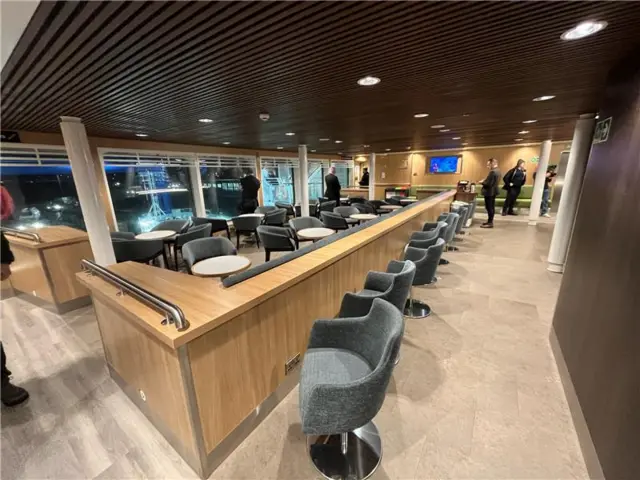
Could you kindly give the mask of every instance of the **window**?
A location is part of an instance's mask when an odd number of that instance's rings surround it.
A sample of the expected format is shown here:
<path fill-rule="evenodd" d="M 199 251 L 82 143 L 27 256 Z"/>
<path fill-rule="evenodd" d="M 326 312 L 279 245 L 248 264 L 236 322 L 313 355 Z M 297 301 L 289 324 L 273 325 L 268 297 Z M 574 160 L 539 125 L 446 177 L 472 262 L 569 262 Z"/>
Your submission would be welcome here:
<path fill-rule="evenodd" d="M 201 177 L 206 215 L 208 217 L 223 218 L 228 220 L 239 213 L 239 207 L 241 202 L 242 192 L 240 181 L 247 174 L 256 174 L 255 157 L 229 156 L 199 156 Z"/>
<path fill-rule="evenodd" d="M 342 188 L 345 188 L 351 185 L 351 181 L 350 181 L 353 169 L 349 164 L 338 163 L 333 165 L 336 167 L 336 171 L 335 175 L 337 176 L 339 181 Z"/>
<path fill-rule="evenodd" d="M 173 219 L 188 219 L 194 215 L 194 203 L 191 188 L 190 167 L 194 166 L 195 156 L 174 156 L 170 154 L 151 152 L 110 151 L 101 153 L 105 166 L 105 173 L 119 230 L 137 233 L 148 231 L 163 221 Z"/>
<path fill-rule="evenodd" d="M 327 170 L 323 168 L 321 163 L 309 162 L 309 169 L 308 167 L 309 174 L 308 183 L 309 199 L 310 203 L 314 203 L 317 199 L 324 196 L 324 177 Z"/>
<path fill-rule="evenodd" d="M 324 178 L 329 172 L 330 165 L 336 168 L 336 174 L 342 188 L 350 186 L 353 173 L 353 162 L 344 160 L 335 161 L 323 160 L 309 160 L 309 176 L 308 180 L 309 190 L 309 201 L 313 203 L 320 197 L 324 197 L 325 187 Z"/>
<path fill-rule="evenodd" d="M 285 158 L 263 157 L 261 160 L 261 186 L 263 194 L 263 201 L 264 205 L 274 205 L 276 201 L 294 204 L 296 200 L 294 190 L 295 175 L 298 173 L 298 158 Z"/>
<path fill-rule="evenodd" d="M 0 179 L 14 201 L 15 208 L 12 217 L 2 222 L 4 226 L 21 229 L 36 228 L 52 225 L 64 225 L 85 230 L 85 225 L 80 207 L 79 201 L 65 149 L 60 147 L 2 144 L 0 148 Z"/>

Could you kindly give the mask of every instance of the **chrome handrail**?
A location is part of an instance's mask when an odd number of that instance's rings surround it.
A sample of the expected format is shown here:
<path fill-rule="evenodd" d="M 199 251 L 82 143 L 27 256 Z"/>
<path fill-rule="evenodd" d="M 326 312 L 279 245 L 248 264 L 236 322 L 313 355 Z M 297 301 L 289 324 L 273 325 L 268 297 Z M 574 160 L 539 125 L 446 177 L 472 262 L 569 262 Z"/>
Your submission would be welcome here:
<path fill-rule="evenodd" d="M 29 237 L 29 239 L 39 243 L 43 241 L 38 233 L 25 231 L 20 230 L 7 227 L 1 227 L 2 231 L 9 235 L 18 236 Z"/>
<path fill-rule="evenodd" d="M 178 331 L 183 331 L 189 328 L 189 324 L 179 306 L 169 302 L 141 287 L 132 283 L 121 276 L 87 259 L 83 259 L 81 262 L 82 269 L 90 274 L 96 274 L 118 287 L 122 293 L 127 292 L 150 307 L 155 309 L 165 315 L 162 325 L 169 323 L 175 323 Z"/>

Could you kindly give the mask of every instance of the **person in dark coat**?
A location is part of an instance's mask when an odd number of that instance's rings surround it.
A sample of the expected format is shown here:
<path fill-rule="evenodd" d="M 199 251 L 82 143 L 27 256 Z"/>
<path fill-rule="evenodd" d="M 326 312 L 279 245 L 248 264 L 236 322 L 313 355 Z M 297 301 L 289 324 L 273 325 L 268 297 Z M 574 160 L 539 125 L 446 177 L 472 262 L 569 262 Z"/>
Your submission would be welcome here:
<path fill-rule="evenodd" d="M 260 181 L 256 178 L 251 171 L 240 180 L 242 191 L 240 210 L 241 210 L 241 214 L 253 213 L 258 206 L 258 192 L 260 188 Z"/>
<path fill-rule="evenodd" d="M 369 186 L 369 175 L 368 168 L 365 167 L 363 170 L 363 174 L 361 179 L 359 183 L 360 186 Z"/>
<path fill-rule="evenodd" d="M 525 160 L 519 159 L 516 166 L 508 171 L 503 178 L 504 184 L 503 189 L 507 192 L 505 201 L 503 206 L 502 213 L 503 216 L 510 215 L 517 215 L 513 210 L 518 197 L 521 191 L 522 186 L 526 183 L 526 179 Z"/>
<path fill-rule="evenodd" d="M 478 183 L 482 183 L 482 190 L 481 192 L 485 200 L 485 207 L 487 211 L 488 221 L 482 224 L 480 228 L 493 228 L 493 222 L 495 211 L 495 199 L 499 192 L 499 188 L 498 186 L 501 174 L 498 168 L 498 161 L 494 158 L 490 158 L 487 163 L 487 166 L 490 170 L 486 178 Z"/>
<path fill-rule="evenodd" d="M 335 201 L 336 205 L 340 205 L 340 194 L 341 186 L 338 178 L 335 174 L 336 169 L 332 165 L 329 170 L 329 174 L 325 175 L 325 180 L 326 188 L 324 196 L 330 201 Z"/>

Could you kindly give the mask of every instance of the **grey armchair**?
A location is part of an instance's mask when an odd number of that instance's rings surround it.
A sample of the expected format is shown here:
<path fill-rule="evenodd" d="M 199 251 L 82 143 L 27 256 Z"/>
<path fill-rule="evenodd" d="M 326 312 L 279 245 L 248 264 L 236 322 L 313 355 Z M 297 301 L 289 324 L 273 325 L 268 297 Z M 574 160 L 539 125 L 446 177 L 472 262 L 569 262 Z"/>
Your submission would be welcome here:
<path fill-rule="evenodd" d="M 257 227 L 261 224 L 262 220 L 259 216 L 238 216 L 232 218 L 232 222 L 235 228 L 236 238 L 236 247 L 239 251 L 240 245 L 240 238 L 241 234 L 245 234 L 250 235 L 255 234 L 258 248 L 260 246 L 260 242 L 259 238 L 257 234 Z"/>
<path fill-rule="evenodd" d="M 257 232 L 260 239 L 264 246 L 265 252 L 265 260 L 266 262 L 270 261 L 271 252 L 278 251 L 294 251 L 296 248 L 296 244 L 292 230 L 286 227 L 270 226 L 263 225 L 257 228 Z"/>
<path fill-rule="evenodd" d="M 237 251 L 233 244 L 229 239 L 222 237 L 208 237 L 189 241 L 183 246 L 182 251 L 183 257 L 188 271 L 191 275 L 191 270 L 194 264 L 202 260 L 209 258 L 227 255 L 236 255 Z"/>
<path fill-rule="evenodd" d="M 182 249 L 185 244 L 193 240 L 210 237 L 211 233 L 211 225 L 205 224 L 206 225 L 193 226 L 184 233 L 176 235 L 174 241 L 174 267 L 177 272 L 179 269 L 179 262 L 178 258 L 179 254 L 182 255 Z"/>
<path fill-rule="evenodd" d="M 358 224 L 358 221 L 349 217 L 354 214 L 358 214 L 361 212 L 354 206 L 340 206 L 334 208 L 333 213 L 341 215 L 344 218 L 348 225 Z"/>
<path fill-rule="evenodd" d="M 337 206 L 336 201 L 320 201 L 317 207 L 317 215 L 320 216 L 322 212 L 333 212 L 333 209 Z"/>
<path fill-rule="evenodd" d="M 371 204 L 367 202 L 362 202 L 364 203 L 357 203 L 352 205 L 357 209 L 359 213 L 374 214 L 376 214 L 376 210 Z"/>
<path fill-rule="evenodd" d="M 216 219 L 201 217 L 193 217 L 192 220 L 194 226 L 198 226 L 208 224 L 212 226 L 211 234 L 222 231 L 226 232 L 227 237 L 230 241 L 230 232 L 227 220 L 223 219 Z"/>
<path fill-rule="evenodd" d="M 435 274 L 444 248 L 445 242 L 442 238 L 437 238 L 435 244 L 425 249 L 408 246 L 405 251 L 403 259 L 414 262 L 416 266 L 416 272 L 412 284 L 410 297 L 407 301 L 404 310 L 404 314 L 411 318 L 424 318 L 431 314 L 431 308 L 425 303 L 414 298 L 413 291 L 413 286 L 418 286 L 431 284 L 437 281 Z"/>
<path fill-rule="evenodd" d="M 349 228 L 349 226 L 345 219 L 339 214 L 336 213 L 323 211 L 321 215 L 322 222 L 325 227 L 335 230 L 345 230 Z"/>
<path fill-rule="evenodd" d="M 287 210 L 279 208 L 276 208 L 275 210 L 267 212 L 263 220 L 263 224 L 265 225 L 278 226 L 282 227 L 286 221 L 287 217 Z"/>
<path fill-rule="evenodd" d="M 255 211 L 254 213 L 262 214 L 266 214 L 270 212 L 274 211 L 278 208 L 275 206 L 258 206 Z"/>
<path fill-rule="evenodd" d="M 382 210 L 379 208 L 383 205 L 388 205 L 388 203 L 384 201 L 376 200 L 369 200 L 368 204 L 372 205 L 375 210 L 376 211 L 373 213 L 379 214 L 383 214 L 391 212 L 387 210 Z"/>
<path fill-rule="evenodd" d="M 150 263 L 162 254 L 166 265 L 167 263 L 164 248 L 164 243 L 162 239 L 156 240 L 112 239 L 112 243 L 117 264 L 118 263 L 132 261 L 142 263 Z"/>
<path fill-rule="evenodd" d="M 391 205 L 402 206 L 401 200 L 405 197 L 399 196 L 390 196 L 392 197 L 387 198 L 387 202 Z"/>
<path fill-rule="evenodd" d="M 287 213 L 287 217 L 296 217 L 296 210 L 294 206 L 292 204 L 284 202 L 280 202 L 276 201 L 274 205 L 278 208 L 285 209 Z"/>
<path fill-rule="evenodd" d="M 399 349 L 403 331 L 403 316 L 391 303 L 376 298 L 366 316 L 316 321 L 312 328 L 300 375 L 299 402 L 302 431 L 308 436 L 307 443 L 313 465 L 325 478 L 361 479 L 368 478 L 380 464 L 382 450 L 379 433 L 372 420 L 381 408 Z"/>
<path fill-rule="evenodd" d="M 135 234 L 131 232 L 119 232 L 113 231 L 109 233 L 112 240 L 134 240 L 135 238 Z"/>
<path fill-rule="evenodd" d="M 410 239 L 409 246 L 417 248 L 425 249 L 435 244 L 438 239 L 443 239 L 446 233 L 447 223 L 443 221 L 440 221 L 436 223 L 425 223 L 421 232 L 412 232 Z"/>
<path fill-rule="evenodd" d="M 374 299 L 378 298 L 389 301 L 402 313 L 409 294 L 416 270 L 415 264 L 410 261 L 398 261 L 392 260 L 388 265 L 386 272 L 371 271 L 367 274 L 363 290 L 356 293 L 347 292 L 343 297 L 338 317 L 356 317 L 366 315 L 369 311 Z"/>
<path fill-rule="evenodd" d="M 289 220 L 289 226 L 292 230 L 294 234 L 293 236 L 296 243 L 296 248 L 299 248 L 299 242 L 312 242 L 312 240 L 302 239 L 302 240 L 297 236 L 296 232 L 303 229 L 310 228 L 321 228 L 325 226 L 322 221 L 314 217 L 308 217 L 300 217 Z"/>
<path fill-rule="evenodd" d="M 151 229 L 151 231 L 167 230 L 176 232 L 177 233 L 182 233 L 186 232 L 190 224 L 189 220 L 168 220 L 160 223 Z"/>
<path fill-rule="evenodd" d="M 354 206 L 359 203 L 362 204 L 366 202 L 366 199 L 363 197 L 349 197 L 349 200 L 352 206 Z"/>

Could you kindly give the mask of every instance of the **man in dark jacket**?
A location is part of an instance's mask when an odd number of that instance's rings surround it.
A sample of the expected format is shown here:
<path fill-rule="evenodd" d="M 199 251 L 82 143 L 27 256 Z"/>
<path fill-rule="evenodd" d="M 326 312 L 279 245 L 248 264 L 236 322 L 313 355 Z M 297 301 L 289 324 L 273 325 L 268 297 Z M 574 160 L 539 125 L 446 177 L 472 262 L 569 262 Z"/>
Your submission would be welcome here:
<path fill-rule="evenodd" d="M 482 185 L 482 190 L 481 192 L 485 200 L 485 206 L 488 216 L 488 221 L 482 224 L 480 228 L 493 228 L 493 222 L 495 211 L 495 199 L 499 192 L 499 188 L 498 185 L 501 174 L 498 168 L 498 161 L 494 158 L 490 158 L 487 163 L 487 166 L 490 170 L 486 178 L 480 182 Z"/>
<path fill-rule="evenodd" d="M 369 186 L 369 175 L 368 168 L 364 167 L 362 177 L 359 183 L 360 186 Z"/>
<path fill-rule="evenodd" d="M 507 172 L 503 179 L 504 183 L 503 189 L 507 191 L 506 198 L 503 207 L 502 214 L 503 216 L 510 215 L 516 215 L 513 210 L 518 197 L 521 191 L 522 186 L 526 183 L 526 170 L 524 169 L 525 161 L 521 159 L 519 159 L 516 166 Z"/>
<path fill-rule="evenodd" d="M 240 210 L 242 214 L 253 213 L 258 206 L 258 192 L 260 188 L 260 181 L 256 178 L 252 172 L 250 172 L 240 180 L 240 182 L 242 189 Z"/>
<path fill-rule="evenodd" d="M 25 401 L 29 396 L 28 392 L 23 388 L 13 385 L 10 381 L 11 372 L 6 368 L 6 357 L 1 343 L 0 342 L 1 370 L 1 399 L 3 404 L 7 406 L 15 406 Z M 2 281 L 7 280 L 11 274 L 10 264 L 14 262 L 14 257 L 11 251 L 9 243 L 5 237 L 4 234 L 0 233 L 1 247 L 0 255 L 1 267 L 1 273 L 0 277 Z"/>
<path fill-rule="evenodd" d="M 340 205 L 340 194 L 341 186 L 338 178 L 335 174 L 336 170 L 334 166 L 330 166 L 329 173 L 325 177 L 326 190 L 324 196 L 330 201 L 335 201 L 336 205 Z"/>

